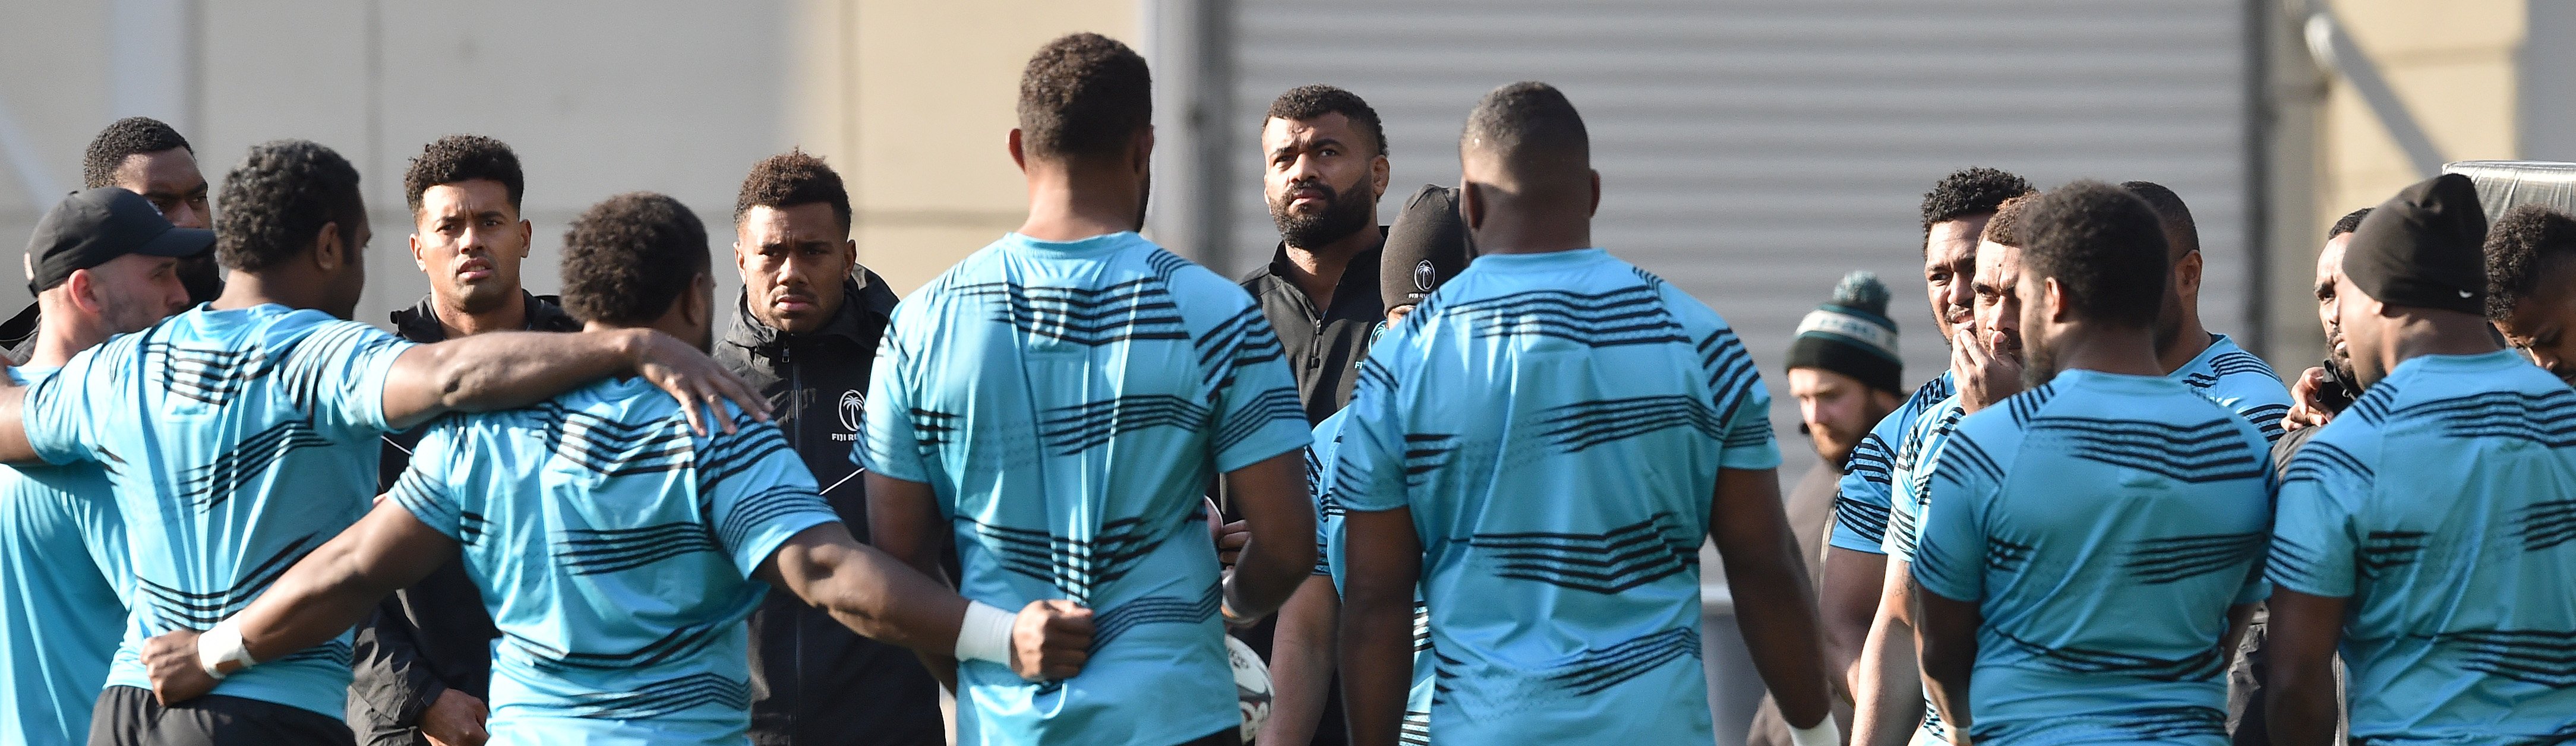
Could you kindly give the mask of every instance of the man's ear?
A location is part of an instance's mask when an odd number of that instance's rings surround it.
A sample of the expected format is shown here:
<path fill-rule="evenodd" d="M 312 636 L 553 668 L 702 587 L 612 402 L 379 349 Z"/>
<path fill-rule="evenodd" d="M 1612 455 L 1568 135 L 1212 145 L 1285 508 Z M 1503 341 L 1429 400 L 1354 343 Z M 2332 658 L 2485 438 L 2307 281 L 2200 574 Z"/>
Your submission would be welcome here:
<path fill-rule="evenodd" d="M 1134 173 L 1141 175 L 1150 175 L 1151 156 L 1155 143 L 1155 129 L 1149 124 L 1137 134 L 1131 145 L 1130 166 Z"/>
<path fill-rule="evenodd" d="M 845 276 L 853 273 L 857 266 L 856 245 L 854 239 L 845 239 L 842 243 L 842 252 L 843 262 L 839 268 L 840 274 Z"/>
<path fill-rule="evenodd" d="M 1023 131 L 1019 128 L 1015 127 L 1009 131 L 1007 138 L 1007 150 L 1016 167 L 1025 173 L 1028 169 L 1024 147 Z"/>
<path fill-rule="evenodd" d="M 1391 181 L 1391 161 L 1382 153 L 1373 157 L 1371 161 L 1371 181 L 1373 198 L 1378 197 L 1383 197 L 1387 190 Z"/>
<path fill-rule="evenodd" d="M 309 255 L 316 269 L 327 275 L 337 273 L 350 258 L 338 224 L 334 221 L 326 223 L 319 228 Z"/>
<path fill-rule="evenodd" d="M 2196 298 L 2202 282 L 2205 265 L 2204 257 L 2200 251 L 2194 250 L 2187 253 L 2173 265 L 2172 270 L 2175 274 L 2176 287 L 2183 296 Z"/>
<path fill-rule="evenodd" d="M 518 258 L 523 259 L 528 258 L 532 250 L 533 230 L 532 222 L 522 218 L 517 224 L 518 230 L 521 235 L 521 247 L 518 252 Z"/>
<path fill-rule="evenodd" d="M 1589 170 L 1590 201 L 1587 210 L 1587 217 L 1596 217 L 1602 194 L 1600 174 L 1596 170 Z"/>
<path fill-rule="evenodd" d="M 431 271 L 424 255 L 423 243 L 417 230 L 409 234 L 407 241 L 411 255 L 415 261 L 416 268 L 426 273 Z"/>
<path fill-rule="evenodd" d="M 95 295 L 98 288 L 95 276 L 90 268 L 73 271 L 65 280 L 63 286 L 66 291 L 66 297 L 77 307 L 88 313 L 97 314 L 103 312 L 105 301 Z"/>
<path fill-rule="evenodd" d="M 2053 323 L 2068 323 L 2071 319 L 2071 302 L 2057 278 L 2043 278 L 2043 300 L 2046 317 Z M 2031 330 L 2023 330 L 2027 333 Z"/>
<path fill-rule="evenodd" d="M 711 272 L 697 272 L 691 285 L 691 292 L 684 293 L 681 299 L 683 319 L 693 325 L 703 323 L 712 325 L 713 291 L 713 282 Z"/>
<path fill-rule="evenodd" d="M 1462 175 L 1459 192 L 1459 207 L 1462 220 L 1471 232 L 1481 227 L 1485 214 L 1485 206 L 1480 189 L 1480 185 Z"/>

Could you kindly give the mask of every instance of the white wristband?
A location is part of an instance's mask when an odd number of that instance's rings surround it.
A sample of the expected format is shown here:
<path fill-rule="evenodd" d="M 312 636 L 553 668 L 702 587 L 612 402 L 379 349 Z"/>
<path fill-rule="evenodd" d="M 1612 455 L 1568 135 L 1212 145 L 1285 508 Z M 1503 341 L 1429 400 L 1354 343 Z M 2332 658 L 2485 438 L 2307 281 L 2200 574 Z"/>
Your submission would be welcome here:
<path fill-rule="evenodd" d="M 1789 727 L 1792 746 L 1841 746 L 1841 736 L 1834 718 L 1829 712 L 1817 725 L 1806 728 Z"/>
<path fill-rule="evenodd" d="M 1011 666 L 1012 632 L 1017 615 L 979 601 L 971 601 L 958 630 L 954 654 L 959 660 L 982 660 Z"/>
<path fill-rule="evenodd" d="M 237 670 L 254 666 L 256 662 L 248 652 L 238 627 L 232 619 L 226 619 L 201 634 L 197 641 L 197 654 L 201 669 L 210 676 L 219 680 L 225 678 L 229 674 L 221 669 L 222 664 L 229 662 L 238 664 Z"/>

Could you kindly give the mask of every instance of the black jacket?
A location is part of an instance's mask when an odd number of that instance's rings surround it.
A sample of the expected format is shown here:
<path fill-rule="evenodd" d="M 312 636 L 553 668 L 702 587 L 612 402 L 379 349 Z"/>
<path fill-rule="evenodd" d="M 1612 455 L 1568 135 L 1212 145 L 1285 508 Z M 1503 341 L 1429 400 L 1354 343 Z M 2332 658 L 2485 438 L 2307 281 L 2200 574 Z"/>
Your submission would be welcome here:
<path fill-rule="evenodd" d="M 785 592 L 772 592 L 750 619 L 754 697 L 750 737 L 755 744 L 941 744 L 946 740 L 936 681 L 908 650 L 859 636 L 829 616 Z M 818 482 L 827 501 L 861 542 L 869 538 L 864 487 L 852 455 L 875 352 L 897 299 L 881 278 L 861 268 L 844 285 L 844 303 L 824 328 L 791 335 L 767 327 L 748 312 L 745 299 L 737 301 L 733 323 L 716 345 L 715 358 L 760 389 L 774 405 L 776 421 Z"/>
<path fill-rule="evenodd" d="M 449 688 L 487 700 L 491 666 L 490 641 L 499 635 L 461 561 L 450 561 L 415 585 L 395 593 L 380 604 L 374 619 L 358 628 L 347 716 L 359 743 L 368 746 L 426 744 L 414 726 L 422 712 Z M 434 343 L 446 340 L 430 298 L 425 297 L 413 308 L 394 311 L 391 317 L 397 335 L 411 342 Z M 387 491 L 408 465 L 410 454 L 425 431 L 426 425 L 386 436 L 380 462 L 380 493 Z M 554 297 L 523 294 L 527 310 L 526 331 L 575 332 L 583 325 L 561 310 Z"/>

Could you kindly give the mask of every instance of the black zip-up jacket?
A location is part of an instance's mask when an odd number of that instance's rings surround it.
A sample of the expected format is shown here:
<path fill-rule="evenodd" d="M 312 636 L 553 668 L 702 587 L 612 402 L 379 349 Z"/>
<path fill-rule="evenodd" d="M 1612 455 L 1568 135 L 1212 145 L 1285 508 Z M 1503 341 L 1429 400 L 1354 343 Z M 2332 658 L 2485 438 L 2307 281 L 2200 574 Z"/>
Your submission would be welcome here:
<path fill-rule="evenodd" d="M 828 615 L 789 594 L 773 591 L 750 619 L 754 697 L 750 738 L 759 746 L 843 744 L 943 744 L 946 738 L 936 682 L 910 651 L 859 636 Z M 747 311 L 747 297 L 737 301 L 733 323 L 716 345 L 715 359 L 762 391 L 775 407 L 775 420 L 816 479 L 827 502 L 861 542 L 869 538 L 863 479 L 852 455 L 876 349 L 897 299 L 881 278 L 862 268 L 843 284 L 844 302 L 823 329 L 792 335 L 768 327 Z"/>
<path fill-rule="evenodd" d="M 500 635 L 461 562 L 452 560 L 415 585 L 400 591 L 382 602 L 374 619 L 358 628 L 353 657 L 353 680 L 347 710 L 349 724 L 363 746 L 426 746 L 415 725 L 422 713 L 450 688 L 487 701 L 491 666 L 490 642 Z M 394 311 L 391 316 L 397 335 L 411 342 L 434 343 L 446 340 L 430 298 L 425 297 L 413 308 Z M 583 325 L 561 309 L 554 297 L 523 293 L 527 331 L 577 332 Z M 410 455 L 427 425 L 386 436 L 380 463 L 380 493 L 386 492 L 409 464 Z"/>

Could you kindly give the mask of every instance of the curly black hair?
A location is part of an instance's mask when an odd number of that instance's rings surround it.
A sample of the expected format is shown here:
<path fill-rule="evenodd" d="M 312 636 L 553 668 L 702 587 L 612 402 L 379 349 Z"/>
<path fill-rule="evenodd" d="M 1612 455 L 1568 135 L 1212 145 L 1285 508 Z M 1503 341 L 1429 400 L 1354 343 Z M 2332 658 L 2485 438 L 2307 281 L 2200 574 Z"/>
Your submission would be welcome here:
<path fill-rule="evenodd" d="M 253 146 L 243 160 L 225 175 L 222 191 L 223 210 L 216 216 L 217 260 L 226 268 L 253 273 L 279 265 L 310 250 L 324 225 L 336 223 L 353 250 L 365 209 L 359 187 L 359 174 L 349 162 L 329 147 L 307 140 L 289 139 L 272 141 Z"/>
<path fill-rule="evenodd" d="M 1354 127 L 1368 138 L 1376 156 L 1390 154 L 1381 120 L 1377 112 L 1358 96 L 1342 88 L 1323 84 L 1310 84 L 1290 89 L 1274 99 L 1263 119 L 1264 127 L 1270 119 L 1305 121 L 1336 113 L 1344 115 Z"/>
<path fill-rule="evenodd" d="M 2167 246 L 2156 211 L 2130 191 L 2101 181 L 2080 180 L 2047 192 L 2035 199 L 2021 219 L 2023 272 L 2058 281 L 2075 316 L 2087 321 L 2133 328 L 2151 327 L 2161 311 L 2170 269 Z"/>
<path fill-rule="evenodd" d="M 797 149 L 765 158 L 754 165 L 741 187 L 733 212 L 733 219 L 738 223 L 753 206 L 782 208 L 815 203 L 829 204 L 842 230 L 846 233 L 852 224 L 852 206 L 842 178 L 820 158 Z"/>
<path fill-rule="evenodd" d="M 2039 195 L 2027 194 L 2008 199 L 1997 205 L 1992 216 L 1987 222 L 1979 237 L 1983 241 L 2020 249 L 2026 245 L 2025 216 L 2029 208 Z"/>
<path fill-rule="evenodd" d="M 1135 134 L 1150 127 L 1152 116 L 1151 76 L 1146 60 L 1122 42 L 1088 32 L 1064 35 L 1040 47 L 1027 63 L 1020 83 L 1017 113 L 1024 151 L 1027 155 L 1066 158 L 1113 157 L 1123 152 Z"/>
<path fill-rule="evenodd" d="M 2489 319 L 2501 322 L 2509 320 L 2514 307 L 2526 297 L 2538 290 L 2576 255 L 2576 218 L 2540 204 L 2526 204 L 2509 209 L 2490 226 L 2484 245 L 2487 276 L 2486 312 Z"/>
<path fill-rule="evenodd" d="M 83 189 L 90 189 L 113 186 L 115 173 L 129 156 L 179 149 L 193 151 L 188 141 L 169 125 L 156 119 L 138 116 L 119 119 L 98 133 L 86 148 L 83 166 Z"/>
<path fill-rule="evenodd" d="M 621 326 L 643 326 L 660 317 L 711 268 L 707 234 L 701 221 L 683 204 L 670 196 L 649 192 L 630 192 L 610 197 L 583 212 L 565 233 L 561 277 L 562 306 L 577 319 Z"/>
<path fill-rule="evenodd" d="M 1993 213 L 2005 200 L 2036 192 L 2034 188 L 2022 177 L 2001 170 L 1984 167 L 1970 167 L 1953 172 L 1936 183 L 1923 197 L 1921 205 L 1922 228 L 1927 236 L 1933 225 L 1958 219 Z"/>
<path fill-rule="evenodd" d="M 475 180 L 492 180 L 503 185 L 512 211 L 520 211 L 524 189 L 524 176 L 519 159 L 508 145 L 493 138 L 477 135 L 449 135 L 426 144 L 421 154 L 411 159 L 404 175 L 404 188 L 407 205 L 416 216 L 423 207 L 422 196 L 429 187 Z"/>
<path fill-rule="evenodd" d="M 2372 207 L 2364 207 L 2347 214 L 2332 224 L 2326 236 L 2326 240 L 2331 240 L 2339 236 L 2356 232 L 2360 223 L 2372 211 Z"/>
<path fill-rule="evenodd" d="M 2178 260 L 2184 255 L 2200 249 L 2195 221 L 2187 205 L 2173 190 L 2157 183 L 2145 181 L 2126 181 L 2118 185 L 2142 200 L 2156 213 L 2170 247 L 2171 256 Z"/>

